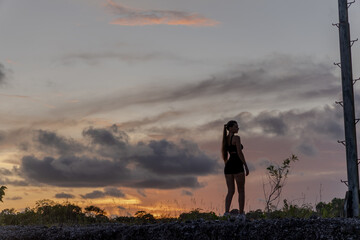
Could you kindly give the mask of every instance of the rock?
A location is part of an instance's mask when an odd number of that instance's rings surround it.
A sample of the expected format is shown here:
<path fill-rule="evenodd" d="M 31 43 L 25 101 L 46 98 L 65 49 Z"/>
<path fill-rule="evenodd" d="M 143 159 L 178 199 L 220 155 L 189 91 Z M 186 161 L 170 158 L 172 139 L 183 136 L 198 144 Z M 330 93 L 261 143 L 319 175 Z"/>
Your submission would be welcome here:
<path fill-rule="evenodd" d="M 218 221 L 220 220 L 208 221 L 200 220 L 196 221 L 161 223 L 141 225 L 129 225 L 117 223 L 108 224 L 100 224 L 77 226 L 54 226 L 50 227 L 40 226 L 0 226 L 0 240 L 15 240 L 19 239 L 28 240 L 67 239 L 78 240 L 107 239 L 111 240 L 144 239 L 148 240 L 155 239 L 171 239 L 180 240 L 195 239 L 197 240 L 208 239 L 289 239 L 293 240 L 300 239 L 357 239 L 360 234 L 360 220 L 356 219 L 337 218 L 329 219 L 315 218 L 317 219 L 304 219 L 293 218 L 289 219 L 274 219 L 246 221 L 244 224 L 237 221 Z"/>

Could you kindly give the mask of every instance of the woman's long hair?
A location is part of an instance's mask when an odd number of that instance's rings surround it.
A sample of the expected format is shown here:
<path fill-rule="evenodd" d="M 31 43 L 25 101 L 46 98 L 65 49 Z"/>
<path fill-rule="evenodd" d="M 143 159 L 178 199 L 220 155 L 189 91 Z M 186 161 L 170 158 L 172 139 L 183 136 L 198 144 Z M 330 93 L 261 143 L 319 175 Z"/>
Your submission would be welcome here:
<path fill-rule="evenodd" d="M 238 123 L 232 119 L 231 121 L 224 125 L 223 134 L 222 146 L 221 150 L 222 154 L 222 159 L 223 157 L 224 162 L 226 162 L 228 158 L 228 151 L 227 134 L 227 130 L 233 126 L 234 125 Z"/>

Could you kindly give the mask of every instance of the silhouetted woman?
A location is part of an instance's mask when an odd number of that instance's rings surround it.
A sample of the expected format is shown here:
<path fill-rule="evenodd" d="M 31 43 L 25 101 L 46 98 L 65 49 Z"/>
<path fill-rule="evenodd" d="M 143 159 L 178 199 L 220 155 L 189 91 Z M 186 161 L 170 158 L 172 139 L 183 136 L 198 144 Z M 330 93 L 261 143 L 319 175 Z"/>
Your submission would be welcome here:
<path fill-rule="evenodd" d="M 224 125 L 222 147 L 222 156 L 224 160 L 225 164 L 224 172 L 226 180 L 228 191 L 225 201 L 225 216 L 229 214 L 229 211 L 232 199 L 235 192 L 235 180 L 239 196 L 238 200 L 239 204 L 239 211 L 244 220 L 245 218 L 244 212 L 245 194 L 245 174 L 246 176 L 250 173 L 247 165 L 245 159 L 243 152 L 242 153 L 243 146 L 241 143 L 240 137 L 236 135 L 239 129 L 236 121 L 232 120 Z M 228 159 L 228 152 L 231 155 Z"/>

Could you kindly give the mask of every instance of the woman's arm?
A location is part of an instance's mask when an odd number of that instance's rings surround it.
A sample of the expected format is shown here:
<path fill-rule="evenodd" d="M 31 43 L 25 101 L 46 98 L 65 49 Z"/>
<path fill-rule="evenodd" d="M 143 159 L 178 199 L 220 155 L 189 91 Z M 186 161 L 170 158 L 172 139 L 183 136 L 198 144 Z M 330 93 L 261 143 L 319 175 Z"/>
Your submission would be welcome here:
<path fill-rule="evenodd" d="M 241 141 L 239 136 L 236 136 L 235 138 L 235 142 L 237 150 L 238 155 L 243 164 L 244 164 L 246 172 L 246 175 L 250 174 L 249 173 L 248 167 L 246 162 L 245 159 L 243 152 L 241 148 Z"/>

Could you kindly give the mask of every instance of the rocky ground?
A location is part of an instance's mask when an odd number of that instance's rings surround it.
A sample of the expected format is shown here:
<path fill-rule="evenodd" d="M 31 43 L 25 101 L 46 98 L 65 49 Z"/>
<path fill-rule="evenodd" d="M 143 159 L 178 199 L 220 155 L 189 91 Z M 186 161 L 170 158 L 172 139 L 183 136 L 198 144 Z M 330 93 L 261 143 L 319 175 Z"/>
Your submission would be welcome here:
<path fill-rule="evenodd" d="M 360 239 L 360 220 L 356 219 L 334 218 L 336 219 L 322 219 L 318 218 L 308 219 L 287 219 L 257 220 L 242 222 L 235 218 L 230 218 L 225 221 L 210 221 L 198 220 L 182 222 L 163 223 L 139 225 L 113 224 L 109 224 L 78 226 L 55 226 L 51 227 L 41 226 L 0 226 L 0 239 L 22 239 L 26 240 L 72 239 L 76 240 L 105 239 L 144 239 L 148 240 L 155 239 L 194 239 L 198 240 L 205 239 L 292 239 Z"/>

